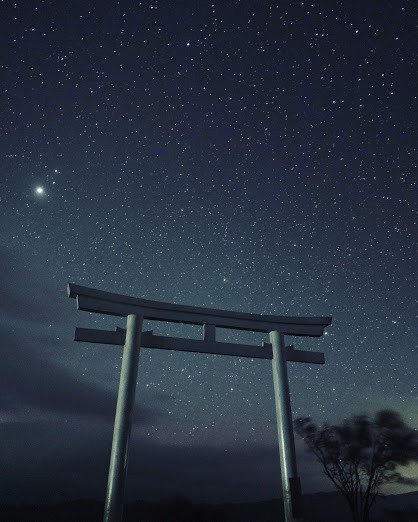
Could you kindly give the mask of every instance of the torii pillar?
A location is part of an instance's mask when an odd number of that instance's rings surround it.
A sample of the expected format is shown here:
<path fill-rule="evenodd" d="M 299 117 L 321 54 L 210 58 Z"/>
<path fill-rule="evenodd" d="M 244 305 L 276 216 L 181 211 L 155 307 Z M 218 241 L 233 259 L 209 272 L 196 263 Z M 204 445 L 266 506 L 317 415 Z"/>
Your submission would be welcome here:
<path fill-rule="evenodd" d="M 143 317 L 140 315 L 130 314 L 127 318 L 126 338 L 123 353 L 115 418 L 111 452 L 104 515 L 103 522 L 110 522 L 122 520 L 125 483 L 129 451 L 129 443 L 132 421 L 132 415 L 135 397 L 137 379 Z"/>
<path fill-rule="evenodd" d="M 273 351 L 272 368 L 277 426 L 278 430 L 281 474 L 282 489 L 285 517 L 286 522 L 295 522 L 300 519 L 301 513 L 301 484 L 297 472 L 297 467 L 290 399 L 290 395 L 287 372 L 286 349 L 283 332 L 273 331 L 269 335 Z"/>

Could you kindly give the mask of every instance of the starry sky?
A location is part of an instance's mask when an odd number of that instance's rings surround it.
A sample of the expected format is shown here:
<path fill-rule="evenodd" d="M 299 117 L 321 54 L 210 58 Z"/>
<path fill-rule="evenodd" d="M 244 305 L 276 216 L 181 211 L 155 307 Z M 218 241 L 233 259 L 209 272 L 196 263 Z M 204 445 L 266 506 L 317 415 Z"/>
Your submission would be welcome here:
<path fill-rule="evenodd" d="M 293 414 L 336 423 L 352 414 L 394 408 L 410 426 L 417 426 L 415 293 L 416 213 L 416 32 L 417 8 L 414 1 L 189 1 L 183 0 L 74 2 L 43 1 L 3 2 L 1 20 L 1 192 L 0 244 L 1 290 L 0 444 L 3 468 L 0 485 L 2 502 L 44 502 L 87 497 L 104 498 L 122 351 L 121 347 L 73 342 L 74 326 L 110 329 L 124 325 L 123 319 L 77 311 L 66 292 L 67 282 L 148 299 L 262 314 L 332 316 L 334 321 L 322 338 L 286 338 L 298 348 L 325 352 L 326 365 L 288 364 Z M 159 499 L 181 494 L 201 502 L 264 500 L 281 496 L 279 460 L 271 361 L 153 350 L 141 348 L 126 499 Z M 303 492 L 332 490 L 299 438 L 295 440 Z M 159 334 L 201 338 L 201 327 L 145 321 L 144 328 Z M 221 330 L 217 339 L 258 344 L 268 339 L 265 335 Z M 408 488 L 389 488 L 387 492 L 408 492 Z M 411 476 L 418 475 L 417 467 L 405 470 Z"/>

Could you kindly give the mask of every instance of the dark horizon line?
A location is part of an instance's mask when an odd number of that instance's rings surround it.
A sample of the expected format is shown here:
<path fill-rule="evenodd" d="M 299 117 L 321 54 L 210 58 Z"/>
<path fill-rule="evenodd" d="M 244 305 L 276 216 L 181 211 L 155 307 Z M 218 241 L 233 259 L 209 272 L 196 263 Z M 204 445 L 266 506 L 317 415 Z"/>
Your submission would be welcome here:
<path fill-rule="evenodd" d="M 185 502 L 196 505 L 203 505 L 218 506 L 244 504 L 263 504 L 273 502 L 283 501 L 283 497 L 281 496 L 263 500 L 243 501 L 196 501 L 179 492 L 166 497 L 156 500 L 137 499 L 128 501 L 123 504 L 126 506 L 139 503 L 154 504 L 167 504 L 179 501 Z M 85 502 L 104 503 L 106 498 L 101 499 L 85 497 L 79 497 L 77 498 L 53 502 L 44 501 L 38 504 L 31 503 L 10 503 L 0 500 L 0 507 L 25 507 L 58 506 Z M 302 493 L 302 497 L 309 497 L 319 495 L 343 495 L 339 490 L 333 491 L 322 491 L 311 493 Z M 379 494 L 379 498 L 397 497 L 418 494 L 418 488 L 417 490 L 404 493 L 383 494 Z"/>

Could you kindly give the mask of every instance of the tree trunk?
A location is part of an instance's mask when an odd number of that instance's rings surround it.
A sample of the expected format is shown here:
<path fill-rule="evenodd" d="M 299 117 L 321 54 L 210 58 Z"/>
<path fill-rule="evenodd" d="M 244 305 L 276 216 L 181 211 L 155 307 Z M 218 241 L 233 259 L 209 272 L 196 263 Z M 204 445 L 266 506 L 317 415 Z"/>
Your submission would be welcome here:
<path fill-rule="evenodd" d="M 353 500 L 346 497 L 347 502 L 353 519 L 353 522 L 364 522 L 361 517 L 360 511 L 358 506 L 356 502 Z"/>

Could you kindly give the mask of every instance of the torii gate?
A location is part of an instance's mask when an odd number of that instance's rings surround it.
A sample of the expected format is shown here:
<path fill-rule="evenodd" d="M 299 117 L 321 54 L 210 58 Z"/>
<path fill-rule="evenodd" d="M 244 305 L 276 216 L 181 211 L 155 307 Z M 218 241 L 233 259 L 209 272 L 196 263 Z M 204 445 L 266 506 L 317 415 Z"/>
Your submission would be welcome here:
<path fill-rule="evenodd" d="M 273 381 L 278 431 L 283 498 L 286 522 L 295 522 L 301 517 L 301 488 L 297 470 L 286 361 L 321 364 L 325 362 L 323 353 L 298 350 L 285 345 L 284 335 L 321 337 L 325 327 L 331 324 L 332 317 L 296 317 L 253 314 L 152 301 L 103 291 L 68 283 L 68 296 L 77 299 L 77 310 L 127 317 L 127 329 L 117 328 L 115 332 L 92 329 L 76 328 L 74 341 L 124 345 L 110 462 L 104 517 L 104 522 L 122 522 L 123 501 L 132 413 L 135 395 L 140 347 L 268 359 L 272 359 Z M 142 332 L 142 319 L 200 325 L 204 326 L 203 340 L 186 339 L 154 335 L 152 331 Z M 269 333 L 270 344 L 264 342 L 262 347 L 232 343 L 216 342 L 216 327 Z"/>

